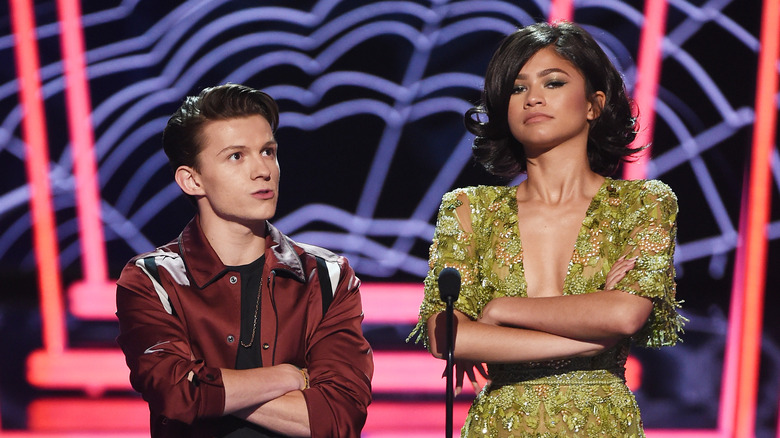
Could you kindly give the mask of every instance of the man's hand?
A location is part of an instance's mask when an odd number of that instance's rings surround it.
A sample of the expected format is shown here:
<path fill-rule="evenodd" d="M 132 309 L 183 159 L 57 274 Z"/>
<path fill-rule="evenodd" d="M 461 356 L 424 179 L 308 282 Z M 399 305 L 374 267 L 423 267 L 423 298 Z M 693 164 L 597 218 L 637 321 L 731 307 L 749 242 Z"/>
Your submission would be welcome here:
<path fill-rule="evenodd" d="M 294 389 L 302 390 L 309 387 L 309 377 L 307 369 L 303 368 L 299 368 L 290 364 L 281 364 L 270 367 L 263 368 L 265 369 L 278 369 L 280 378 L 291 378 L 294 382 L 295 387 L 289 390 L 296 390 Z"/>
<path fill-rule="evenodd" d="M 302 390 L 310 388 L 310 384 L 308 370 L 305 368 L 300 368 L 299 371 L 301 374 L 303 378 L 303 385 L 300 389 Z"/>
<path fill-rule="evenodd" d="M 225 391 L 225 415 L 247 408 L 256 407 L 290 392 L 304 389 L 308 383 L 308 374 L 306 369 L 301 369 L 291 364 L 280 364 L 274 366 L 240 370 L 222 369 L 222 374 Z"/>

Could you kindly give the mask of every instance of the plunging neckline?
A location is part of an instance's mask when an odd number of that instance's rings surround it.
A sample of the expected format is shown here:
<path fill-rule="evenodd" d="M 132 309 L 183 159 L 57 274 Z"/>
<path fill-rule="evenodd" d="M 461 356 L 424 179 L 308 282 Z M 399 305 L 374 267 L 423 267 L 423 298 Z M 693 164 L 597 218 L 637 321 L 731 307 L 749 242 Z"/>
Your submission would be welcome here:
<path fill-rule="evenodd" d="M 601 185 L 591 199 L 579 227 L 567 266 L 563 282 L 562 295 L 569 295 L 568 290 L 568 286 L 574 258 L 577 248 L 586 234 L 586 223 L 600 201 L 603 191 L 612 184 L 613 179 L 606 176 Z M 528 298 L 528 284 L 525 272 L 525 260 L 524 247 L 520 231 L 519 206 L 517 198 L 517 193 L 520 185 L 514 186 L 512 199 L 514 210 L 513 212 L 515 221 L 514 230 L 517 236 L 517 241 L 519 245 L 519 252 L 520 256 L 519 261 L 519 275 L 524 286 L 523 296 Z"/>

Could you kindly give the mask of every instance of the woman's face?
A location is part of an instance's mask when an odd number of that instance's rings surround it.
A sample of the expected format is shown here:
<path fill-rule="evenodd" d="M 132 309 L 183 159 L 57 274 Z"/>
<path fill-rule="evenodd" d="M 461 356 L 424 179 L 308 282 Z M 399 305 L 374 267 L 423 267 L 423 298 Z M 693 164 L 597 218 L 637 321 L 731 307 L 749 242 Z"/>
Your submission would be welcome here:
<path fill-rule="evenodd" d="M 596 118 L 599 112 L 587 97 L 585 80 L 580 71 L 570 62 L 556 53 L 553 47 L 546 47 L 534 54 L 518 73 L 508 108 L 508 121 L 511 133 L 524 147 L 529 157 L 562 144 L 580 144 L 586 148 L 589 126 L 588 122 Z M 603 103 L 604 92 L 596 92 L 596 99 Z"/>

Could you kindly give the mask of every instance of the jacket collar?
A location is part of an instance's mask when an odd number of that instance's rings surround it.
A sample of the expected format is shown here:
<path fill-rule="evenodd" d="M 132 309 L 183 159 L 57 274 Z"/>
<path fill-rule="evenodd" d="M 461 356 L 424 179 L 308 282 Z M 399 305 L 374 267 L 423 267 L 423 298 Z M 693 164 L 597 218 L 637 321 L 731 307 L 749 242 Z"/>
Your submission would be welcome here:
<path fill-rule="evenodd" d="M 305 277 L 301 257 L 304 252 L 300 246 L 296 245 L 294 241 L 282 233 L 275 227 L 270 222 L 266 221 L 266 227 L 267 231 L 266 238 L 266 251 L 265 249 L 266 265 L 273 270 L 282 270 L 287 271 L 295 277 L 299 282 L 305 282 Z"/>
<path fill-rule="evenodd" d="M 202 289 L 222 277 L 229 270 L 222 262 L 208 241 L 200 225 L 199 216 L 195 215 L 180 234 L 178 240 L 178 248 L 184 262 L 187 271 L 193 283 L 198 289 Z M 301 282 L 305 281 L 304 272 L 300 256 L 304 251 L 266 220 L 266 235 L 265 266 L 273 271 L 284 270 Z"/>

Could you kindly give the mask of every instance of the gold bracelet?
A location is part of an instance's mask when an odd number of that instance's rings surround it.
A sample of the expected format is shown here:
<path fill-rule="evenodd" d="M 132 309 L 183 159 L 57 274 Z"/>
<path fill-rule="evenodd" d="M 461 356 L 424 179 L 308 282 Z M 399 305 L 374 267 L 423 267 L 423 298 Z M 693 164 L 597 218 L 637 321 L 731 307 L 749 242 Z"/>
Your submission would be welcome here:
<path fill-rule="evenodd" d="M 299 369 L 303 377 L 304 381 L 304 386 L 301 390 L 310 388 L 308 376 L 307 376 L 305 371 L 303 370 L 305 369 Z"/>

